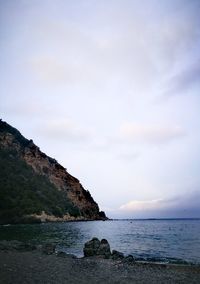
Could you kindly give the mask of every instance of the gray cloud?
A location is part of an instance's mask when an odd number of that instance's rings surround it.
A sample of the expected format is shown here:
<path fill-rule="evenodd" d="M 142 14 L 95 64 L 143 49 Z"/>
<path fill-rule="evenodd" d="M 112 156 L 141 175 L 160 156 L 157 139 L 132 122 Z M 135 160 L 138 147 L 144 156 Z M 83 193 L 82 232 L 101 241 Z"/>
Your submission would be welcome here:
<path fill-rule="evenodd" d="M 153 217 L 160 218 L 181 218 L 200 217 L 200 208 L 199 204 L 200 196 L 200 191 L 194 191 L 190 193 L 186 193 L 182 195 L 166 199 L 142 200 L 133 200 L 126 203 L 120 206 L 119 211 L 124 215 L 141 218 L 149 218 Z"/>
<path fill-rule="evenodd" d="M 168 84 L 169 87 L 164 92 L 164 97 L 168 97 L 176 95 L 181 95 L 187 93 L 187 91 L 191 89 L 192 87 L 200 84 L 200 60 L 198 60 L 195 64 L 173 76 L 169 81 Z"/>
<path fill-rule="evenodd" d="M 154 0 L 148 7 L 149 15 L 144 13 L 143 5 L 129 1 L 123 3 L 116 1 L 114 10 L 113 3 L 106 3 L 108 9 L 105 10 L 105 5 L 100 3 L 93 4 L 89 4 L 90 8 L 94 9 L 95 19 L 89 16 L 88 22 L 92 21 L 93 26 L 88 28 L 86 22 L 81 26 L 69 19 L 57 21 L 50 19 L 45 19 L 41 18 L 38 24 L 34 26 L 32 34 L 36 43 L 40 44 L 41 50 L 36 53 L 34 49 L 30 54 L 28 61 L 28 65 L 34 78 L 39 79 L 43 84 L 53 86 L 62 85 L 79 86 L 89 92 L 92 87 L 92 94 L 97 93 L 100 87 L 111 92 L 123 91 L 124 96 L 129 91 L 134 98 L 139 92 L 141 97 L 144 92 L 149 92 L 157 80 L 163 81 L 163 75 L 171 75 L 173 67 L 180 61 L 187 59 L 188 51 L 196 45 L 199 34 L 197 9 L 195 3 L 180 5 L 179 1 L 174 1 L 175 12 L 166 14 L 166 10 L 173 4 L 160 3 L 160 12 L 164 14 L 163 18 L 157 17 L 153 19 L 155 4 Z M 172 90 L 165 90 L 171 92 L 176 89 L 175 82 L 179 78 L 172 78 L 168 85 L 172 83 Z M 111 28 L 103 30 L 106 27 L 111 26 Z M 102 17 L 105 19 L 102 24 Z M 119 16 L 122 20 L 119 23 Z M 191 53 L 189 57 L 194 57 Z"/>

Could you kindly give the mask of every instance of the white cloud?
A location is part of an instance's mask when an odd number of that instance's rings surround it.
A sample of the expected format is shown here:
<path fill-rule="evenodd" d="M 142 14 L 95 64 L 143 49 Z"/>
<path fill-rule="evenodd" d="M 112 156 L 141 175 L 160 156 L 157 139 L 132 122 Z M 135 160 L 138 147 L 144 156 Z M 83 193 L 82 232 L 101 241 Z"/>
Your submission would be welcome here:
<path fill-rule="evenodd" d="M 199 203 L 200 191 L 196 189 L 196 191 L 189 192 L 182 194 L 184 195 L 175 196 L 170 198 L 166 198 L 147 200 L 132 200 L 124 204 L 119 207 L 119 211 L 126 213 L 137 213 L 146 214 L 147 212 L 151 212 L 159 214 L 159 212 L 170 212 L 170 210 L 173 212 L 182 210 L 186 211 L 194 209 L 199 211 Z"/>
<path fill-rule="evenodd" d="M 198 59 L 195 63 L 191 64 L 183 69 L 184 70 L 179 70 L 178 74 L 173 75 L 167 82 L 166 84 L 167 86 L 165 91 L 164 92 L 164 98 L 169 97 L 176 95 L 184 95 L 195 86 L 199 85 L 200 83 L 200 79 L 199 81 L 200 75 L 200 59 Z"/>
<path fill-rule="evenodd" d="M 164 144 L 169 142 L 175 139 L 185 136 L 186 134 L 185 130 L 182 127 L 178 126 L 167 126 L 153 125 L 149 125 L 133 123 L 124 123 L 120 128 L 120 138 L 129 142 L 139 143 L 156 144 Z"/>
<path fill-rule="evenodd" d="M 162 206 L 162 199 L 156 199 L 154 200 L 144 200 L 146 201 L 138 200 L 133 200 L 128 202 L 128 203 L 121 205 L 119 209 L 125 211 L 141 211 L 155 209 L 160 209 Z"/>

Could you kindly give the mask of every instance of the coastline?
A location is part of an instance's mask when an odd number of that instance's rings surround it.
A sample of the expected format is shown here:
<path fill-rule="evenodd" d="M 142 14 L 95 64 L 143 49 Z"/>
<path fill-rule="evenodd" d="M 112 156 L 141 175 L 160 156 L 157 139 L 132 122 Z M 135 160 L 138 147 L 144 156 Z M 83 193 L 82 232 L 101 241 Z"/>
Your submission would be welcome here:
<path fill-rule="evenodd" d="M 0 275 L 1 283 L 8 284 L 14 283 L 19 284 L 28 283 L 32 284 L 37 283 L 41 284 L 50 283 L 55 284 L 62 283 L 79 284 L 111 283 L 122 283 L 126 284 L 131 283 L 200 283 L 200 265 L 167 264 L 143 262 L 134 261 L 132 262 L 121 260 L 106 259 L 101 257 L 86 257 L 78 258 L 73 255 L 67 254 L 60 252 L 55 253 L 49 248 L 45 251 L 40 247 L 23 246 L 19 247 L 9 246 L 9 241 L 6 246 L 1 245 L 0 252 Z"/>
<path fill-rule="evenodd" d="M 81 216 L 76 217 L 68 214 L 63 215 L 63 217 L 55 217 L 57 216 L 46 214 L 43 210 L 41 214 L 33 214 L 21 216 L 21 217 L 15 220 L 8 220 L 11 222 L 2 222 L 4 221 L 0 220 L 0 226 L 20 225 L 25 225 L 23 224 L 29 225 L 33 224 L 52 223 L 57 223 L 74 222 L 78 222 L 97 221 L 108 221 L 112 220 L 107 217 L 98 217 L 98 219 L 95 215 L 94 218 L 90 217 L 92 218 Z"/>

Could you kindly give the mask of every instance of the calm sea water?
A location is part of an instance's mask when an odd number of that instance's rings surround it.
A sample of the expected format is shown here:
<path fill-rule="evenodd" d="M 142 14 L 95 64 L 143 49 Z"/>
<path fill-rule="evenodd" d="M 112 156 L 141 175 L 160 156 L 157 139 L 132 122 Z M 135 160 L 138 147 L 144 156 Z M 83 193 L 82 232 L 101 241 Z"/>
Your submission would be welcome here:
<path fill-rule="evenodd" d="M 25 225 L 20 225 L 0 226 L 0 239 L 11 240 L 30 241 L 33 243 L 45 243 L 47 242 L 56 243 L 57 249 L 80 256 L 82 256 L 84 243 L 93 237 L 97 237 L 100 239 L 105 238 L 109 241 L 111 248 L 121 251 L 126 255 L 131 254 L 138 259 L 142 259 L 152 261 L 166 261 L 173 262 L 185 261 L 200 264 L 200 220 L 188 220 L 128 220 L 81 222 L 53 223 L 49 223 Z"/>

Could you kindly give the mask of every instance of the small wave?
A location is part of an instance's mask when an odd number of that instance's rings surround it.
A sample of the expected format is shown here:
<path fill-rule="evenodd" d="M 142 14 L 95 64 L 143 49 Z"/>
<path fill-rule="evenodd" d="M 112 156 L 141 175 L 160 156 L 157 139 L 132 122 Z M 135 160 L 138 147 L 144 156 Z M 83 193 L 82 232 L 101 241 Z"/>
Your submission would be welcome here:
<path fill-rule="evenodd" d="M 185 260 L 181 259 L 172 258 L 156 257 L 136 257 L 135 260 L 139 262 L 143 262 L 156 263 L 169 264 L 186 265 L 193 265 L 198 263 L 189 262 Z"/>

